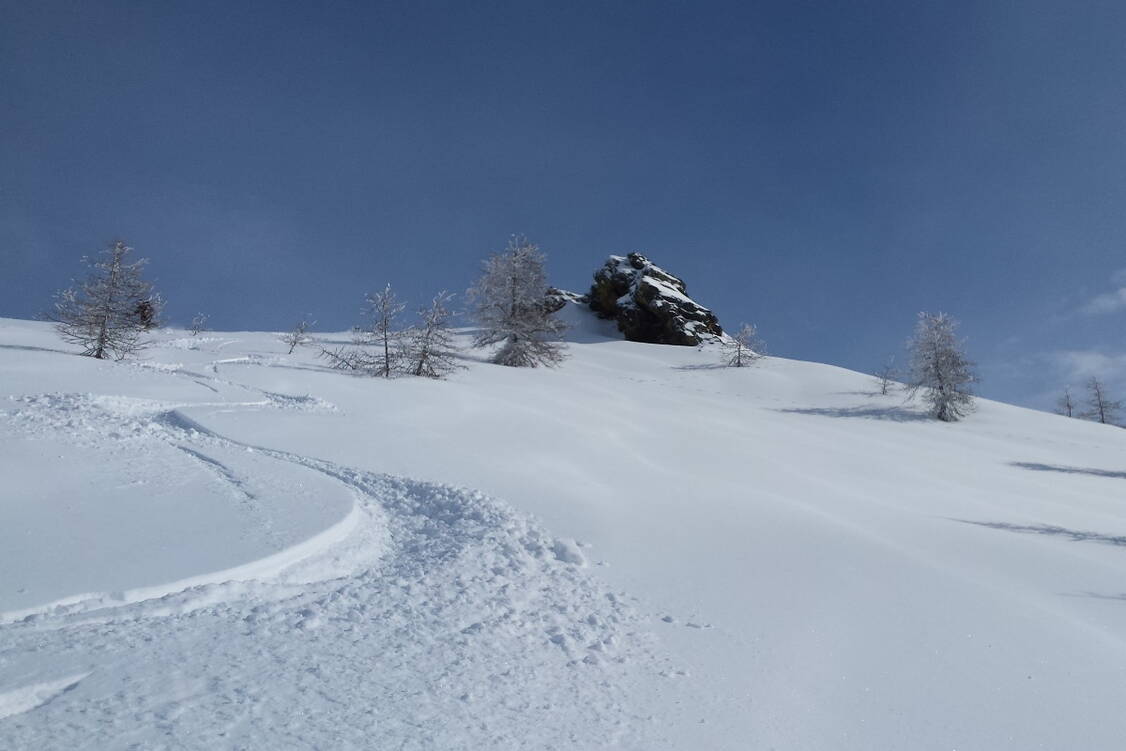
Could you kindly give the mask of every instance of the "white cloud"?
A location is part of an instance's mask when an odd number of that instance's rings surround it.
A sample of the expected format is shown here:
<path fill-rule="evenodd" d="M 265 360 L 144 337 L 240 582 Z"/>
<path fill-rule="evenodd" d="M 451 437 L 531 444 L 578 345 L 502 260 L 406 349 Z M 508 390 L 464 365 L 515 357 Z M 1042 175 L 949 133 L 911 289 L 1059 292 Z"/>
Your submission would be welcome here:
<path fill-rule="evenodd" d="M 1095 296 L 1080 308 L 1083 313 L 1094 315 L 1110 314 L 1126 308 L 1126 269 L 1120 269 L 1112 274 L 1110 278 L 1111 283 L 1119 286 L 1116 290 Z"/>
<path fill-rule="evenodd" d="M 1064 350 L 1048 353 L 1047 358 L 1064 383 L 1081 384 L 1093 376 L 1106 381 L 1114 383 L 1126 380 L 1126 353 L 1109 353 L 1093 350 Z"/>
<path fill-rule="evenodd" d="M 1126 286 L 1113 292 L 1098 295 L 1086 303 L 1081 309 L 1085 313 L 1095 315 L 1108 314 L 1126 308 Z"/>

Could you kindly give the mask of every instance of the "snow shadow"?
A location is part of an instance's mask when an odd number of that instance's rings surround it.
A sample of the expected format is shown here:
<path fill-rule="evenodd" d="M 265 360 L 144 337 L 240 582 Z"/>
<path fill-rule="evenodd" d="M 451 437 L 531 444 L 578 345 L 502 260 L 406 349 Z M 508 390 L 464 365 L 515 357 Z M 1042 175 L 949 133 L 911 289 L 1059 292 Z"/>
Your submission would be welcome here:
<path fill-rule="evenodd" d="M 556 341 L 563 344 L 598 344 L 624 341 L 624 337 L 612 330 L 607 329 L 602 331 L 592 330 L 584 326 L 570 325 Z M 484 331 L 478 327 L 464 327 L 455 330 L 460 334 L 474 339 Z"/>
<path fill-rule="evenodd" d="M 1126 536 L 1118 536 L 1088 531 L 1073 530 L 1053 525 L 1022 525 L 1003 522 L 996 522 L 978 521 L 954 518 L 950 520 L 968 524 L 1017 533 L 1042 535 L 1063 537 L 1071 541 L 1082 542 L 1089 542 L 1126 547 Z"/>
<path fill-rule="evenodd" d="M 1109 600 L 1126 601 L 1126 593 L 1111 594 L 1092 592 L 1083 592 L 1081 593 L 1070 593 L 1064 596 L 1075 597 L 1084 597 L 1098 599 Z"/>
<path fill-rule="evenodd" d="M 329 366 L 284 364 L 276 363 L 278 364 L 272 364 L 266 367 L 281 369 L 296 370 L 323 373 L 328 373 L 341 372 L 340 370 L 332 368 Z"/>
<path fill-rule="evenodd" d="M 687 364 L 672 366 L 672 369 L 677 370 L 686 371 L 713 370 L 726 369 L 734 366 L 729 366 L 723 363 L 704 363 L 702 364 Z"/>
<path fill-rule="evenodd" d="M 802 414 L 836 418 L 853 418 L 892 421 L 897 422 L 914 422 L 931 421 L 930 417 L 926 414 L 899 406 L 890 407 L 836 407 L 814 408 L 784 408 L 774 410 L 779 412 L 793 414 Z"/>
<path fill-rule="evenodd" d="M 1126 479 L 1126 471 L 1116 471 L 1093 468 L 1088 468 L 1027 462 L 1010 462 L 1010 466 L 1013 466 L 1034 471 L 1044 471 L 1057 472 L 1069 474 L 1083 474 L 1101 477 L 1121 479 Z"/>
<path fill-rule="evenodd" d="M 575 327 L 567 329 L 563 334 L 561 340 L 565 343 L 588 344 L 600 344 L 624 341 L 624 337 L 619 334 L 592 332 Z"/>
<path fill-rule="evenodd" d="M 0 349 L 5 349 L 21 351 L 35 351 L 57 353 L 69 355 L 77 354 L 75 352 L 66 350 L 27 345 L 22 345 L 0 344 Z"/>

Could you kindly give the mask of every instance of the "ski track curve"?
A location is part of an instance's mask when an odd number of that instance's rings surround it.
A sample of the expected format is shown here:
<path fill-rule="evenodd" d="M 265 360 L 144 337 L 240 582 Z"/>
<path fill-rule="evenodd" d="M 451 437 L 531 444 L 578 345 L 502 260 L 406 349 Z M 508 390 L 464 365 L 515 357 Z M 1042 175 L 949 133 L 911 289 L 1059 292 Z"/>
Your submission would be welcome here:
<path fill-rule="evenodd" d="M 22 399 L 13 421 L 28 430 L 76 433 L 90 419 L 112 440 L 162 440 L 234 482 L 231 471 L 208 455 L 209 446 L 249 450 L 332 478 L 352 490 L 362 517 L 347 533 L 270 576 L 198 584 L 166 592 L 137 593 L 135 603 L 89 599 L 39 612 L 0 627 L 0 697 L 19 697 L 0 721 L 0 747 L 50 749 L 212 748 L 353 748 L 428 749 L 645 747 L 654 720 L 637 713 L 626 686 L 673 673 L 630 597 L 609 590 L 586 570 L 573 542 L 555 540 L 526 517 L 476 491 L 361 471 L 327 461 L 232 441 L 207 428 L 197 417 L 202 408 L 328 409 L 312 397 L 267 396 L 262 401 L 179 404 L 74 394 L 50 394 Z M 365 548 L 383 541 L 382 555 L 364 557 Z M 2 675 L 32 676 L 9 686 Z"/>

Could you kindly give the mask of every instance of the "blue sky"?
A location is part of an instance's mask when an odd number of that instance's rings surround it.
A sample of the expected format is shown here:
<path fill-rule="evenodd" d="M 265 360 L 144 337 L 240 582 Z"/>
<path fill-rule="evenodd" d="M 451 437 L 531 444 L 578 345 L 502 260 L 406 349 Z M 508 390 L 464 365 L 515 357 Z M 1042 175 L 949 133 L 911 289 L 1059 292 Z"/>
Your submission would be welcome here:
<path fill-rule="evenodd" d="M 554 283 L 581 291 L 607 254 L 638 250 L 688 281 L 689 292 L 730 326 L 754 320 L 775 354 L 870 370 L 902 346 L 918 310 L 943 310 L 959 317 L 986 396 L 1047 408 L 1062 385 L 1098 373 L 1126 392 L 1126 210 L 1126 4 L 1119 2 L 913 2 L 219 3 L 11 2 L 0 1 L 0 316 L 31 317 L 80 269 L 78 258 L 121 236 L 148 258 L 175 322 L 206 310 L 215 328 L 283 328 L 308 311 L 327 329 L 354 324 L 363 293 L 390 282 L 412 301 L 469 285 L 481 258 L 522 232 L 546 250 Z"/>

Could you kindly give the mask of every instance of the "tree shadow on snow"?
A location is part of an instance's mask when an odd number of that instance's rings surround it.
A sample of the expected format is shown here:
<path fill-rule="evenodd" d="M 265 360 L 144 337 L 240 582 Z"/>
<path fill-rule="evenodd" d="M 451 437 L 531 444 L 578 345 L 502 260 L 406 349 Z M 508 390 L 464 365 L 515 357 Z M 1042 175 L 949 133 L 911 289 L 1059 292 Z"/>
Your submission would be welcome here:
<path fill-rule="evenodd" d="M 1126 548 L 1126 536 L 1107 534 L 1089 531 L 1073 530 L 1058 526 L 1038 524 L 1026 525 L 1003 522 L 989 522 L 952 518 L 951 521 L 1021 534 L 1031 534 L 1061 537 L 1073 542 L 1089 542 Z M 1088 591 L 1076 593 L 1060 593 L 1066 597 L 1080 597 L 1119 601 L 1126 601 L 1126 593 L 1102 593 Z"/>
<path fill-rule="evenodd" d="M 782 413 L 799 414 L 838 418 L 853 418 L 890 421 L 897 422 L 926 422 L 932 420 L 927 414 L 900 406 L 889 407 L 836 407 L 814 408 L 786 408 L 774 410 Z"/>
<path fill-rule="evenodd" d="M 285 369 L 307 371 L 321 373 L 331 373 L 339 371 L 328 366 L 284 364 L 280 363 L 274 363 L 265 367 L 280 369 Z"/>
<path fill-rule="evenodd" d="M 21 351 L 36 351 L 56 353 L 70 355 L 78 354 L 72 351 L 28 345 L 22 345 L 0 344 L 0 349 L 7 349 Z"/>
<path fill-rule="evenodd" d="M 1010 466 L 1019 467 L 1025 469 L 1034 471 L 1057 472 L 1069 474 L 1083 474 L 1101 477 L 1121 479 L 1126 479 L 1126 471 L 1116 471 L 1093 468 L 1087 468 L 1027 462 L 1010 462 Z"/>
<path fill-rule="evenodd" d="M 732 367 L 722 363 L 703 363 L 701 364 L 688 364 L 672 366 L 673 370 L 687 371 L 710 370 L 726 369 Z"/>
<path fill-rule="evenodd" d="M 978 521 L 953 518 L 952 521 L 1022 534 L 1032 534 L 1062 537 L 1075 542 L 1089 542 L 1126 547 L 1126 536 L 1118 536 L 1088 531 L 1073 530 L 1053 525 L 1034 524 L 1030 525 L 1024 525 L 1001 522 Z"/>
<path fill-rule="evenodd" d="M 1063 596 L 1072 597 L 1081 597 L 1108 600 L 1126 601 L 1126 593 L 1110 594 L 1092 592 L 1073 593 L 1068 593 Z"/>

